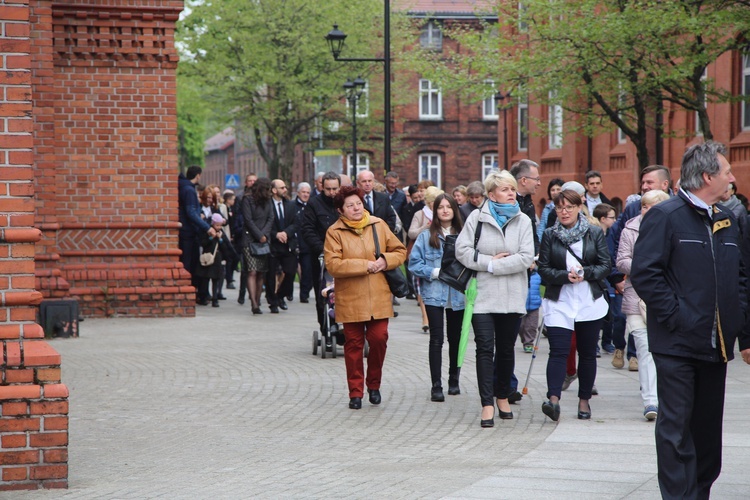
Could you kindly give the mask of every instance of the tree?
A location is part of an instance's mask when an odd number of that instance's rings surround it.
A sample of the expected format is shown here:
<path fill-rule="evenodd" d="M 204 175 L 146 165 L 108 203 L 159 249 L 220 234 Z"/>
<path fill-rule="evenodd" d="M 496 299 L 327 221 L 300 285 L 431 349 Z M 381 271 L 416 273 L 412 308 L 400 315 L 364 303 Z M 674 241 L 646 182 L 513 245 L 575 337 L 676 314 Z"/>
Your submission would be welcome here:
<path fill-rule="evenodd" d="M 444 55 L 439 62 L 421 55 L 422 71 L 434 74 L 444 88 L 455 89 L 480 99 L 486 97 L 485 81 L 490 78 L 499 86 L 517 95 L 522 92 L 538 103 L 559 105 L 569 112 L 565 123 L 591 136 L 605 129 L 619 128 L 635 144 L 640 168 L 650 165 L 649 132 L 659 125 L 656 119 L 661 103 L 668 101 L 698 114 L 704 138 L 713 138 L 705 103 L 732 100 L 730 91 L 715 88 L 711 80 L 703 77 L 706 66 L 725 52 L 740 49 L 750 28 L 750 12 L 745 1 L 719 0 L 529 0 L 521 3 L 505 1 L 496 2 L 497 26 L 486 22 L 484 31 L 469 31 L 459 27 L 447 29 L 448 35 L 459 40 L 466 53 Z"/>
<path fill-rule="evenodd" d="M 334 61 L 323 37 L 336 21 L 345 26 L 350 36 L 347 40 L 347 50 L 365 57 L 372 57 L 369 41 L 378 37 L 372 19 L 378 19 L 382 5 L 366 0 L 328 0 L 321 2 L 302 0 L 209 0 L 193 5 L 191 13 L 178 26 L 178 39 L 184 52 L 180 65 L 180 74 L 204 88 L 203 98 L 214 113 L 222 115 L 228 123 L 236 123 L 252 132 L 258 151 L 268 166 L 269 176 L 288 178 L 293 164 L 295 147 L 308 139 L 308 132 L 319 118 L 323 120 L 331 109 L 342 108 L 342 85 L 346 78 L 357 75 L 357 69 L 366 77 L 373 69 L 372 65 L 359 64 L 357 68 Z"/>
<path fill-rule="evenodd" d="M 204 152 L 204 140 L 206 136 L 206 124 L 208 112 L 204 105 L 204 101 L 200 97 L 200 90 L 192 80 L 177 77 L 177 105 L 178 127 L 179 164 L 181 171 L 192 165 L 203 166 L 205 157 Z"/>

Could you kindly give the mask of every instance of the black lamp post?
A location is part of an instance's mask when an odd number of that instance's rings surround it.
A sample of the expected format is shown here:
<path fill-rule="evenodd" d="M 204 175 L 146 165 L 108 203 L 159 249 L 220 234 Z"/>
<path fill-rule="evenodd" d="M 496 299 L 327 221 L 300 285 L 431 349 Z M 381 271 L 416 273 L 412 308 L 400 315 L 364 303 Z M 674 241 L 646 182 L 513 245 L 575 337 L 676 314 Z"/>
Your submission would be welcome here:
<path fill-rule="evenodd" d="M 497 92 L 494 97 L 497 104 L 498 110 L 502 109 L 503 115 L 503 140 L 504 162 L 504 169 L 507 170 L 509 169 L 508 162 L 508 145 L 507 122 L 507 108 L 509 107 L 504 104 L 504 100 L 507 99 L 509 100 L 509 105 L 511 104 L 510 100 L 511 96 L 510 92 L 505 93 L 501 92 Z"/>
<path fill-rule="evenodd" d="M 336 61 L 347 62 L 384 62 L 384 168 L 386 173 L 390 171 L 391 167 L 391 68 L 390 45 L 390 0 L 384 0 L 384 54 L 383 58 L 341 58 L 340 55 L 343 49 L 347 35 L 339 29 L 337 24 L 333 24 L 333 29 L 325 36 L 332 54 Z"/>
<path fill-rule="evenodd" d="M 352 125 L 353 133 L 352 160 L 350 177 L 354 178 L 357 172 L 357 104 L 364 90 L 366 84 L 365 80 L 358 76 L 354 81 L 348 80 L 344 83 L 343 87 L 345 91 L 347 99 L 352 109 Z"/>

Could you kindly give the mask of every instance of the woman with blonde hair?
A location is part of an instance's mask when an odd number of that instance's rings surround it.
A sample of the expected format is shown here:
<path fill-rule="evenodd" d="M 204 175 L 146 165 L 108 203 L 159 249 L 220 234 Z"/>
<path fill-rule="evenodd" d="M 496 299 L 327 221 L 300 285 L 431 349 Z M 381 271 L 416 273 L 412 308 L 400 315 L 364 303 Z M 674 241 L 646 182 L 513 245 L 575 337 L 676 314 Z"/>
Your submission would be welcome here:
<path fill-rule="evenodd" d="M 626 316 L 626 333 L 632 334 L 635 342 L 638 362 L 638 370 L 641 395 L 644 407 L 643 415 L 648 420 L 656 419 L 658 412 L 658 402 L 656 382 L 656 368 L 649 349 L 645 311 L 645 306 L 636 293 L 630 280 L 631 269 L 634 247 L 640 231 L 640 226 L 643 215 L 652 207 L 661 202 L 669 199 L 669 195 L 663 191 L 657 189 L 646 192 L 641 199 L 641 214 L 627 222 L 621 234 L 617 255 L 616 263 L 617 269 L 626 276 L 624 286 L 622 311 Z"/>
<path fill-rule="evenodd" d="M 477 378 L 482 407 L 481 427 L 494 427 L 494 412 L 493 397 L 496 398 L 500 419 L 513 419 L 508 397 L 512 392 L 511 381 L 515 363 L 515 344 L 521 317 L 526 311 L 526 301 L 528 290 L 528 280 L 527 271 L 534 260 L 534 238 L 531 220 L 521 211 L 517 199 L 517 181 L 508 171 L 492 171 L 483 182 L 488 200 L 481 208 L 471 212 L 456 242 L 456 257 L 467 268 L 476 271 L 477 287 L 478 292 L 471 324 L 475 333 Z M 476 234 L 480 237 L 475 245 Z"/>

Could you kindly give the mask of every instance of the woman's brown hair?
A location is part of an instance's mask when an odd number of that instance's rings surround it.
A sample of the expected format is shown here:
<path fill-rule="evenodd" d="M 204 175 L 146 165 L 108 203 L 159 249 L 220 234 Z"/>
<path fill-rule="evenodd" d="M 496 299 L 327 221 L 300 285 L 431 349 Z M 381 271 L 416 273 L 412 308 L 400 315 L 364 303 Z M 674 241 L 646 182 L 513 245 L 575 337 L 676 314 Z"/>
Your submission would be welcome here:
<path fill-rule="evenodd" d="M 430 238 L 429 243 L 433 248 L 440 249 L 441 247 L 439 236 L 442 232 L 441 224 L 437 215 L 437 210 L 443 200 L 447 200 L 450 204 L 451 208 L 453 211 L 453 218 L 451 222 L 451 226 L 456 234 L 460 233 L 463 227 L 463 221 L 457 204 L 454 198 L 450 195 L 444 193 L 437 196 L 433 203 L 433 218 L 429 228 L 430 232 Z"/>

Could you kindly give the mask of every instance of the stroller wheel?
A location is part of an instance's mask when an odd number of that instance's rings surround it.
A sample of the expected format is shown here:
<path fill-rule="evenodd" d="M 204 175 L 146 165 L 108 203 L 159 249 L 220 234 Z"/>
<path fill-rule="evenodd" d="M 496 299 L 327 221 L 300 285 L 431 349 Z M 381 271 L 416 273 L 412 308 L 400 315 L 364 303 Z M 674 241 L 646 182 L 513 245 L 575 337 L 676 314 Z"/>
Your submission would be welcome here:
<path fill-rule="evenodd" d="M 312 335 L 312 353 L 313 355 L 317 355 L 317 351 L 319 344 L 319 333 L 315 330 Z"/>
<path fill-rule="evenodd" d="M 320 346 L 321 354 L 321 358 L 324 359 L 327 357 L 326 348 L 326 342 L 327 338 L 326 335 L 321 333 Z"/>

